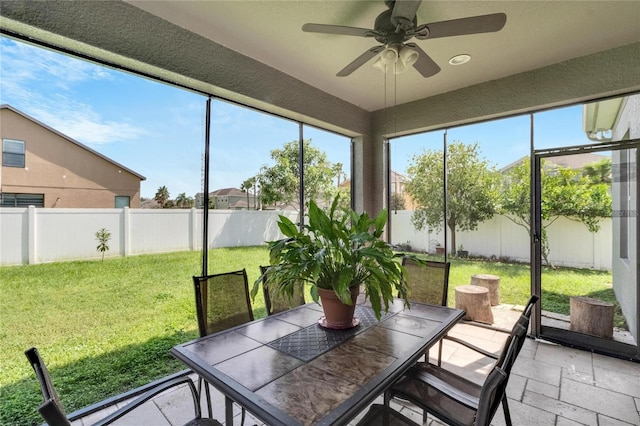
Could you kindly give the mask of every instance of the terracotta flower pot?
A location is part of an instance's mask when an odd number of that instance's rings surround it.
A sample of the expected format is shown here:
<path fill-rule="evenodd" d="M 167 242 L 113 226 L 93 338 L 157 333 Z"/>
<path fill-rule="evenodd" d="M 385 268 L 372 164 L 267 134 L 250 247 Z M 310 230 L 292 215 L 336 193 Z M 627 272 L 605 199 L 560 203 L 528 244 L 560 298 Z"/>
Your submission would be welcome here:
<path fill-rule="evenodd" d="M 324 317 L 319 320 L 319 324 L 324 327 L 334 329 L 342 329 L 351 328 L 357 326 L 359 322 L 354 316 L 356 302 L 359 292 L 359 286 L 356 286 L 351 289 L 352 305 L 345 304 L 341 301 L 333 290 L 318 288 L 320 298 L 324 313 Z"/>

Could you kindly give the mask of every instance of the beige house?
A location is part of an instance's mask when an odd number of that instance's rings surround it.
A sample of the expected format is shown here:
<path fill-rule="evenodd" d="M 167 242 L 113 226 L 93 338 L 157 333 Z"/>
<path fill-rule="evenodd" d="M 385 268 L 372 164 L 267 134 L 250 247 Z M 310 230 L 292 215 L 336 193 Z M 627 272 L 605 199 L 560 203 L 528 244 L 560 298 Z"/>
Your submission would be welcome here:
<path fill-rule="evenodd" d="M 214 191 L 210 193 L 210 197 L 214 202 L 215 209 L 220 209 L 243 210 L 252 209 L 254 204 L 254 195 L 250 193 L 248 194 L 237 188 L 222 188 Z"/>
<path fill-rule="evenodd" d="M 31 205 L 38 207 L 79 208 L 91 208 L 140 207 L 140 183 L 145 177 L 115 162 L 101 154 L 8 105 L 4 104 L 0 106 L 0 135 L 2 139 L 2 166 L 0 176 L 0 207 L 25 207 Z"/>
<path fill-rule="evenodd" d="M 546 158 L 546 160 L 550 167 L 561 168 L 567 168 L 575 170 L 578 170 L 590 165 L 598 163 L 604 160 L 610 159 L 610 156 L 593 153 L 578 153 L 570 155 L 553 157 Z M 525 156 L 503 167 L 500 171 L 502 174 L 506 174 L 516 167 L 521 165 L 524 161 L 529 161 L 529 156 Z"/>

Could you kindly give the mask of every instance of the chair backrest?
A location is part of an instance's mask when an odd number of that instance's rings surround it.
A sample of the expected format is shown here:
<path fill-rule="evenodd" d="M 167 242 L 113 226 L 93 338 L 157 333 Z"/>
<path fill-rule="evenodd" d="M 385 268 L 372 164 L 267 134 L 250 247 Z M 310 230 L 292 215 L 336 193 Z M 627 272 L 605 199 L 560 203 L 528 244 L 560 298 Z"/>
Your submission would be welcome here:
<path fill-rule="evenodd" d="M 36 348 L 31 348 L 24 352 L 34 371 L 39 382 L 44 401 L 40 406 L 38 410 L 41 415 L 49 426 L 69 426 L 70 424 L 66 416 L 63 405 L 61 403 L 54 387 L 49 373 Z"/>
<path fill-rule="evenodd" d="M 533 307 L 539 298 L 535 295 L 530 298 L 528 303 L 520 317 L 514 326 L 503 347 L 503 349 L 499 357 L 484 383 L 480 395 L 476 417 L 475 426 L 481 426 L 489 425 L 506 392 L 506 388 L 511 370 L 523 346 L 529 326 L 531 312 Z"/>
<path fill-rule="evenodd" d="M 503 369 L 496 365 L 492 369 L 486 379 L 481 390 L 475 419 L 474 426 L 489 426 L 493 417 L 503 398 L 506 391 L 506 387 L 508 379 L 508 374 Z"/>
<path fill-rule="evenodd" d="M 254 320 L 251 304 L 246 269 L 242 270 L 205 276 L 193 276 L 199 332 L 201 337 L 239 325 Z"/>
<path fill-rule="evenodd" d="M 419 263 L 407 257 L 403 257 L 403 265 L 406 271 L 406 275 L 405 279 L 408 287 L 408 297 L 409 301 L 446 306 L 447 304 L 450 263 L 448 262 L 424 261 L 424 263 Z"/>
<path fill-rule="evenodd" d="M 305 304 L 304 294 L 302 286 L 296 288 L 291 298 L 279 291 L 279 285 L 270 278 L 268 272 L 269 266 L 260 266 L 263 288 L 263 292 L 267 314 L 270 315 L 288 310 L 294 307 Z"/>
<path fill-rule="evenodd" d="M 514 326 L 510 335 L 515 338 L 515 334 L 523 333 L 524 335 L 522 338 L 517 340 L 515 349 L 514 362 L 516 357 L 517 357 L 524 343 L 526 334 L 529 328 L 530 319 L 533 308 L 539 299 L 539 297 L 535 295 L 532 295 L 524 308 L 523 312 Z M 518 325 L 522 327 L 525 330 L 523 332 L 517 328 Z M 508 374 L 510 371 L 510 367 L 508 367 L 507 372 Z"/>
<path fill-rule="evenodd" d="M 523 311 L 522 316 L 526 317 L 529 320 L 533 309 L 533 307 L 537 302 L 539 299 L 539 297 L 535 295 L 532 295 L 526 305 Z"/>

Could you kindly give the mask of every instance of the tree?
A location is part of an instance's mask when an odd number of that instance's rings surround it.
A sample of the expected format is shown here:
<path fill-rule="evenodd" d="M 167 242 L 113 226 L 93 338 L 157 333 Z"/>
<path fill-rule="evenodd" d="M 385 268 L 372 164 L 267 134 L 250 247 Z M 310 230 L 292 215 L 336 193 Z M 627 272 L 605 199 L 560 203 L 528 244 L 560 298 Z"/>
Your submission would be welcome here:
<path fill-rule="evenodd" d="M 285 144 L 282 149 L 275 149 L 271 151 L 271 157 L 275 162 L 274 166 L 262 168 L 258 178 L 261 190 L 260 197 L 263 204 L 276 206 L 281 205 L 297 205 L 299 193 L 299 178 L 300 174 L 299 159 L 299 141 L 293 141 Z M 311 145 L 311 140 L 305 140 L 303 144 L 304 184 L 304 196 L 306 201 L 314 200 L 319 205 L 327 206 L 336 191 L 333 182 L 336 175 L 332 164 L 328 161 L 324 152 Z"/>
<path fill-rule="evenodd" d="M 405 200 L 402 194 L 395 192 L 391 195 L 391 210 L 403 210 L 406 208 L 405 204 Z"/>
<path fill-rule="evenodd" d="M 249 202 L 249 191 L 252 187 L 254 190 L 254 210 L 256 206 L 255 203 L 256 203 L 255 198 L 255 191 L 256 181 L 257 181 L 256 177 L 252 177 L 247 179 L 241 184 L 241 191 L 246 192 L 247 202 L 247 209 L 251 208 L 250 207 Z"/>
<path fill-rule="evenodd" d="M 192 207 L 194 203 L 194 199 L 191 197 L 187 196 L 185 192 L 183 192 L 176 197 L 175 202 L 176 206 L 180 208 L 188 208 Z"/>
<path fill-rule="evenodd" d="M 565 168 L 555 168 L 550 166 L 542 158 L 541 165 L 541 185 L 542 189 L 541 212 L 542 221 L 541 249 L 543 258 L 546 264 L 551 265 L 549 258 L 550 251 L 547 234 L 547 228 L 561 216 L 582 223 L 592 232 L 597 232 L 600 227 L 600 219 L 611 216 L 612 203 L 608 183 L 597 182 L 582 171 Z M 531 237 L 530 188 L 531 173 L 529 160 L 525 160 L 523 163 L 513 168 L 505 177 L 501 194 L 500 212 L 515 223 L 525 228 Z"/>
<path fill-rule="evenodd" d="M 334 164 L 333 163 L 332 170 L 336 179 L 336 187 L 340 187 L 342 183 L 346 182 L 346 175 L 343 170 L 343 164 L 339 162 L 338 162 Z"/>
<path fill-rule="evenodd" d="M 160 187 L 159 187 L 154 197 L 154 200 L 157 201 L 161 208 L 164 208 L 168 201 L 170 196 L 169 192 L 166 186 L 162 186 Z"/>
<path fill-rule="evenodd" d="M 109 242 L 111 237 L 111 233 L 105 228 L 100 228 L 95 234 L 96 239 L 99 243 L 96 248 L 97 251 L 102 253 L 102 263 L 104 260 L 105 252 L 109 250 Z"/>
<path fill-rule="evenodd" d="M 594 183 L 601 183 L 610 184 L 612 181 L 612 168 L 611 159 L 607 158 L 595 163 L 586 166 L 582 168 L 583 175 L 587 177 Z"/>
<path fill-rule="evenodd" d="M 476 229 L 478 224 L 492 217 L 496 209 L 495 202 L 497 198 L 498 176 L 493 166 L 485 160 L 481 159 L 477 143 L 472 145 L 466 145 L 460 142 L 452 142 L 447 149 L 447 210 L 446 225 L 451 232 L 451 251 L 456 252 L 456 232 Z M 406 183 L 406 191 L 417 204 L 411 219 L 415 229 L 420 230 L 427 226 L 436 230 L 442 229 L 444 222 L 443 178 L 444 164 L 443 152 L 438 150 L 426 150 L 421 154 L 414 155 L 408 168 L 409 182 Z"/>

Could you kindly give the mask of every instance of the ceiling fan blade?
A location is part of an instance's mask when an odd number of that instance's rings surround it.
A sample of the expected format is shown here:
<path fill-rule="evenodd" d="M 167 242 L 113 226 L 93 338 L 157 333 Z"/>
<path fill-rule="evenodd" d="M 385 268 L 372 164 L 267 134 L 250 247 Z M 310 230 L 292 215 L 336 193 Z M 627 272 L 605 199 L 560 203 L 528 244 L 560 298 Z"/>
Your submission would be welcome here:
<path fill-rule="evenodd" d="M 374 57 L 383 50 L 384 50 L 384 46 L 377 46 L 366 51 L 353 61 L 341 70 L 337 75 L 339 77 L 344 77 L 349 75 L 367 62 Z"/>
<path fill-rule="evenodd" d="M 507 17 L 504 13 L 491 14 L 450 20 L 421 25 L 415 30 L 416 34 L 415 37 L 419 39 L 428 39 L 481 33 L 494 32 L 501 30 L 505 25 Z M 427 31 L 424 31 L 425 27 Z"/>
<path fill-rule="evenodd" d="M 329 34 L 343 35 L 365 37 L 373 37 L 373 30 L 369 29 L 353 27 L 333 25 L 307 23 L 302 26 L 302 30 L 305 32 L 309 32 Z"/>
<path fill-rule="evenodd" d="M 410 23 L 414 20 L 418 9 L 422 1 L 423 0 L 396 0 L 392 11 L 391 20 L 392 23 L 397 26 L 400 22 L 400 21 L 405 20 Z"/>
<path fill-rule="evenodd" d="M 417 60 L 412 66 L 424 77 L 430 77 L 438 73 L 441 69 L 435 61 L 421 48 L 417 44 L 413 43 L 407 43 L 406 45 L 411 47 L 418 51 L 419 56 Z"/>

